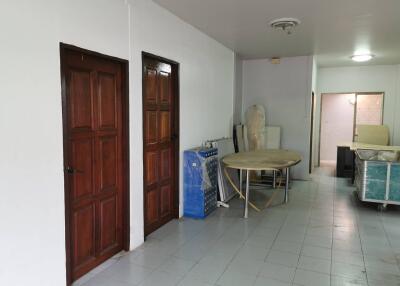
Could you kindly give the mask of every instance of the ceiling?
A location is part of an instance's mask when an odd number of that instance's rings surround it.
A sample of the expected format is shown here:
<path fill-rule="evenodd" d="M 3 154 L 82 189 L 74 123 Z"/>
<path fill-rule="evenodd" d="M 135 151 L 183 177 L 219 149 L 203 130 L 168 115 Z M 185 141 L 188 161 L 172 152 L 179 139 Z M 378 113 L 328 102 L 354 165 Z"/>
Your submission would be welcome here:
<path fill-rule="evenodd" d="M 367 63 L 371 65 L 382 64 L 400 64 L 400 0 L 152 0 L 182 19 L 236 52 L 245 59 L 315 55 L 319 66 L 342 66 L 357 65 L 349 59 L 353 53 L 361 51 L 370 51 L 376 57 Z M 292 35 L 271 29 L 268 24 L 271 20 L 282 17 L 297 17 L 301 22 Z"/>

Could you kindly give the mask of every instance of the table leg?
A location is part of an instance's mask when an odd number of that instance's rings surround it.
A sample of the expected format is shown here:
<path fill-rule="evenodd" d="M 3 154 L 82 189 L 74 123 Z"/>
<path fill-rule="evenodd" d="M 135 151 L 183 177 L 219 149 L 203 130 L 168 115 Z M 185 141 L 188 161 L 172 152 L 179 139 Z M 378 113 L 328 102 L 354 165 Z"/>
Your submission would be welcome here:
<path fill-rule="evenodd" d="M 244 218 L 248 218 L 248 210 L 249 194 L 249 182 L 250 180 L 249 175 L 250 171 L 248 170 L 246 170 L 246 190 L 245 203 Z"/>
<path fill-rule="evenodd" d="M 284 203 L 287 203 L 288 201 L 288 196 L 289 184 L 290 168 L 288 168 L 290 167 L 286 168 L 286 174 L 285 189 L 284 199 Z"/>
<path fill-rule="evenodd" d="M 273 180 L 272 184 L 274 189 L 276 188 L 276 170 L 273 170 Z"/>
<path fill-rule="evenodd" d="M 242 173 L 243 173 L 241 168 L 240 170 L 239 168 L 239 190 L 241 194 L 243 194 L 242 189 L 242 180 L 243 182 Z"/>

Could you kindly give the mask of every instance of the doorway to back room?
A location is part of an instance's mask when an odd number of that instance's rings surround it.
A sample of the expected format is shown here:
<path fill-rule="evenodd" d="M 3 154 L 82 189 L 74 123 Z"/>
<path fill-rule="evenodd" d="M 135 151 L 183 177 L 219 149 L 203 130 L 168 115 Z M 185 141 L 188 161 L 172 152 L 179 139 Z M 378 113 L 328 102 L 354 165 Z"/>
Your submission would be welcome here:
<path fill-rule="evenodd" d="M 357 125 L 381 125 L 383 121 L 383 108 L 384 96 L 382 92 L 375 92 L 373 93 L 351 93 L 329 94 L 321 94 L 321 101 L 320 142 L 319 162 L 321 166 L 333 167 L 336 165 L 337 151 L 337 146 L 343 144 L 357 141 Z"/>

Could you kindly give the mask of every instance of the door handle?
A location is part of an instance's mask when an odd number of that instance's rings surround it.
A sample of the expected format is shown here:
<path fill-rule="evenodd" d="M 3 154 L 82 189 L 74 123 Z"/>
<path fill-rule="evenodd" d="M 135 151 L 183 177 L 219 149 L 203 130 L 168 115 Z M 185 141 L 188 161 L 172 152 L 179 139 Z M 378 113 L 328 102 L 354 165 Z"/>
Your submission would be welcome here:
<path fill-rule="evenodd" d="M 75 169 L 69 166 L 68 165 L 65 169 L 65 170 L 68 174 L 81 173 L 85 173 L 81 170 Z"/>

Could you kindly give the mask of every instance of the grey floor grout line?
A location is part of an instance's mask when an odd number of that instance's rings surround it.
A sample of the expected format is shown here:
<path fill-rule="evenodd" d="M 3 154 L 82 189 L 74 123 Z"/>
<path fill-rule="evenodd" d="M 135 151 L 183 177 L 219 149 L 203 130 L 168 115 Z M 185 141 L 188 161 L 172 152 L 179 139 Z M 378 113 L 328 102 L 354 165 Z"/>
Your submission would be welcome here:
<path fill-rule="evenodd" d="M 263 261 L 265 264 L 266 262 L 266 260 L 270 253 L 274 244 L 286 221 L 288 216 L 288 212 L 285 211 L 285 218 L 280 226 L 278 231 L 275 236 L 271 245 L 266 256 Z M 260 277 L 261 270 L 259 270 L 256 276 L 256 279 L 253 284 L 254 285 L 259 277 Z"/>
<path fill-rule="evenodd" d="M 297 269 L 302 269 L 300 268 L 299 267 L 300 259 L 302 255 L 305 241 L 305 239 L 308 233 L 309 227 L 311 222 L 311 218 L 309 213 L 307 228 L 306 226 L 306 232 L 304 236 L 302 244 L 299 255 L 296 267 L 295 268 L 295 273 L 292 280 L 291 284 L 294 285 L 295 285 L 294 282 L 297 271 Z M 311 206 L 315 203 L 316 199 L 316 195 L 314 193 L 313 197 L 313 201 L 311 205 Z"/>
<path fill-rule="evenodd" d="M 330 275 L 330 284 L 332 284 L 333 274 L 332 275 L 333 267 L 333 245 L 334 241 L 335 223 L 335 209 L 337 190 L 337 182 L 335 179 L 333 185 L 334 187 L 332 199 L 332 204 L 333 208 L 332 215 L 332 229 L 331 248 L 331 256 Z"/>
<path fill-rule="evenodd" d="M 364 248 L 361 237 L 360 230 L 359 221 L 360 223 L 359 213 L 357 209 L 356 223 L 358 236 L 359 238 L 361 250 L 363 260 L 365 275 L 367 285 L 369 286 L 369 283 L 368 274 L 366 270 L 365 258 L 364 249 Z M 353 198 L 351 199 L 354 199 L 354 195 Z"/>

